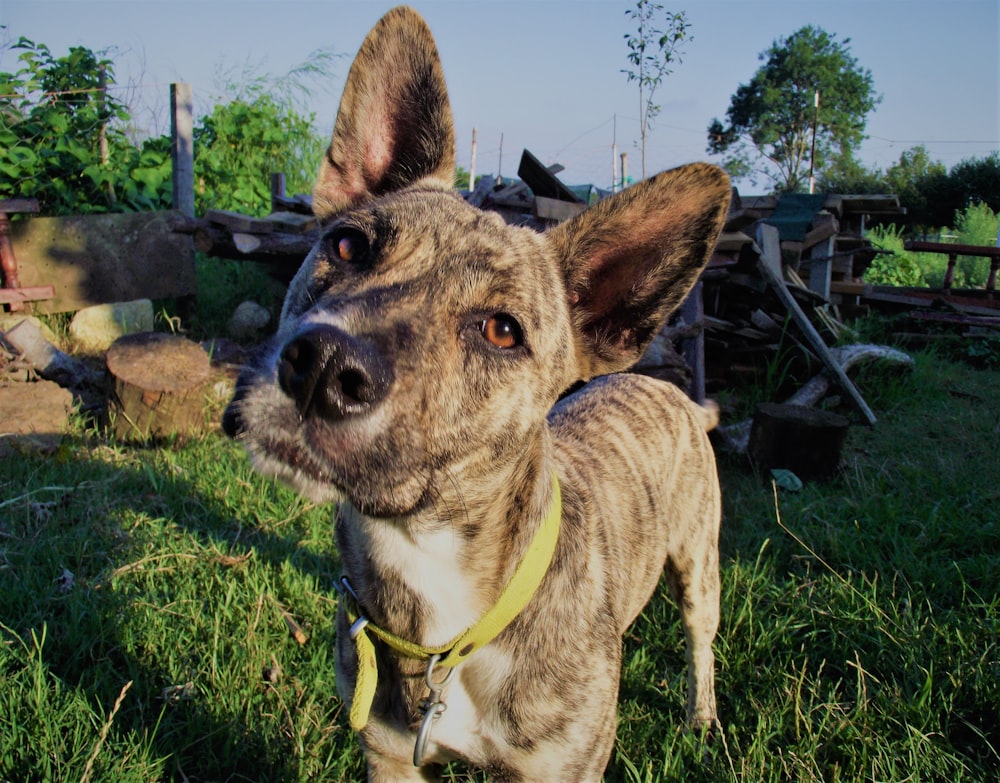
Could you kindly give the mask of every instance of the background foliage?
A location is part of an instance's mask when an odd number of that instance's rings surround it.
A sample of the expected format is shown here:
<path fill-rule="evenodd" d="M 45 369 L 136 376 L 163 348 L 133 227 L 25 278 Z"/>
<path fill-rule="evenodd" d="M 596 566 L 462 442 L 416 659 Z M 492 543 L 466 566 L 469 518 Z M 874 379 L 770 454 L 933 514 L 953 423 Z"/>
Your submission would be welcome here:
<path fill-rule="evenodd" d="M 135 142 L 129 136 L 131 112 L 115 95 L 113 63 L 82 47 L 75 47 L 64 57 L 55 57 L 47 47 L 22 37 L 9 48 L 17 54 L 18 69 L 0 74 L 0 198 L 30 197 L 39 199 L 43 215 L 170 208 L 172 204 L 170 142 L 166 135 Z M 210 114 L 199 119 L 194 130 L 195 156 L 196 210 L 200 215 L 207 208 L 230 209 L 256 215 L 270 210 L 269 184 L 271 172 L 284 172 L 289 192 L 308 192 L 326 140 L 314 129 L 314 117 L 300 112 L 300 101 L 309 94 L 310 81 L 329 78 L 336 56 L 322 51 L 311 54 L 307 63 L 280 77 L 242 74 L 242 81 L 225 85 L 233 100 L 215 106 Z M 100 139 L 107 138 L 107 158 L 102 160 Z"/>
<path fill-rule="evenodd" d="M 772 182 L 776 191 L 799 191 L 808 185 L 810 168 L 821 171 L 835 155 L 849 156 L 861 143 L 867 115 L 881 99 L 875 94 L 873 77 L 870 71 L 861 67 L 850 52 L 849 39 L 839 40 L 820 28 L 806 26 L 787 37 L 778 40 L 758 58 L 764 62 L 747 84 L 741 84 L 733 96 L 726 114 L 727 123 L 714 119 L 708 129 L 708 152 L 727 155 L 723 163 L 731 174 L 748 177 L 756 185 L 758 180 Z M 820 96 L 818 112 L 814 101 L 817 91 Z"/>

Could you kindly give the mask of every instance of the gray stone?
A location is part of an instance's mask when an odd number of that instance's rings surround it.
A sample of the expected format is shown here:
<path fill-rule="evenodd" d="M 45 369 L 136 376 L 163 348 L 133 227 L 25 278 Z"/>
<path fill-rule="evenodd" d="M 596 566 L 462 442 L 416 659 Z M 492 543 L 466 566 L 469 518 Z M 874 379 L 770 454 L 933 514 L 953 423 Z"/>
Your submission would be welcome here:
<path fill-rule="evenodd" d="M 147 298 L 132 301 L 92 306 L 78 311 L 71 320 L 69 328 L 70 335 L 77 349 L 82 352 L 99 354 L 105 352 L 115 340 L 125 335 L 153 331 L 154 323 L 152 302 Z"/>
<path fill-rule="evenodd" d="M 244 301 L 238 306 L 227 324 L 227 330 L 231 337 L 238 340 L 251 339 L 255 337 L 269 325 L 271 318 L 270 311 L 254 301 Z"/>

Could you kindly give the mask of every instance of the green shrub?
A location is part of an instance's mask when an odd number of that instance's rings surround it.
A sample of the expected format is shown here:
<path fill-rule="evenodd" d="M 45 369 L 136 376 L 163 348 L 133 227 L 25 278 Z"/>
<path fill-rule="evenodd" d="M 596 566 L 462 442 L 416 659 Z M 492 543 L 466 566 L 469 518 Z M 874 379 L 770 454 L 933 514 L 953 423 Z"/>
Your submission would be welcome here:
<path fill-rule="evenodd" d="M 866 282 L 879 285 L 900 286 L 918 286 L 925 285 L 924 273 L 914 254 L 904 249 L 903 230 L 894 225 L 876 227 L 867 235 L 874 247 L 882 251 L 874 260 L 864 275 Z"/>
<path fill-rule="evenodd" d="M 977 202 L 955 214 L 954 226 L 960 243 L 970 245 L 995 246 L 998 235 L 998 215 L 985 202 Z M 989 258 L 969 256 L 959 256 L 956 264 L 955 285 L 963 287 L 984 287 L 989 274 L 990 262 Z"/>
<path fill-rule="evenodd" d="M 905 228 L 893 225 L 877 225 L 867 233 L 867 237 L 874 247 L 885 252 L 877 256 L 865 274 L 865 281 L 877 285 L 940 287 L 943 283 L 948 261 L 947 255 L 939 253 L 918 253 L 905 250 Z M 998 233 L 998 215 L 986 203 L 978 202 L 954 213 L 954 229 L 941 229 L 941 234 L 954 237 L 957 244 L 995 246 Z M 958 256 L 952 285 L 957 288 L 981 288 L 985 286 L 990 266 L 989 259 L 975 256 Z"/>

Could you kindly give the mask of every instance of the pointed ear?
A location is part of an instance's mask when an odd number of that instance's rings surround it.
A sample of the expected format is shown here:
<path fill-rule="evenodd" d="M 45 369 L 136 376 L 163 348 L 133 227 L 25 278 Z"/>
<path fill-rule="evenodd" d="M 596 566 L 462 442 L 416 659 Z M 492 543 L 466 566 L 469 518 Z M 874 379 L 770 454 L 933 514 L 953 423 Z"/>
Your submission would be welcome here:
<path fill-rule="evenodd" d="M 398 7 L 387 13 L 368 34 L 350 68 L 331 140 L 313 192 L 313 210 L 321 218 L 426 178 L 434 179 L 450 188 L 454 182 L 455 152 L 453 120 L 440 60 L 432 35 L 422 17 L 410 8 Z"/>
<path fill-rule="evenodd" d="M 601 202 L 547 234 L 562 261 L 569 301 L 575 322 L 580 378 L 624 370 L 636 362 L 669 315 L 681 304 L 709 260 L 726 217 L 731 192 L 728 177 L 722 169 L 706 164 L 693 164 L 659 174 Z"/>

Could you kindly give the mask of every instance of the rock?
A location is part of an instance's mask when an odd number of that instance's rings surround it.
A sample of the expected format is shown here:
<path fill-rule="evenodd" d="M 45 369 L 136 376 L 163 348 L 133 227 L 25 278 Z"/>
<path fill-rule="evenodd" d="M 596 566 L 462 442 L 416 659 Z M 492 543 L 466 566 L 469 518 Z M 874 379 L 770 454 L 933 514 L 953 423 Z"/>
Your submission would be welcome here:
<path fill-rule="evenodd" d="M 50 381 L 39 381 L 30 383 L 15 383 L 0 388 L 0 457 L 11 455 L 23 449 L 38 450 L 48 452 L 55 450 L 68 430 L 69 418 L 73 403 L 73 397 L 69 391 Z"/>
<path fill-rule="evenodd" d="M 88 307 L 78 311 L 70 321 L 69 332 L 76 346 L 82 353 L 103 353 L 119 338 L 126 335 L 153 331 L 153 307 L 150 299 L 141 299 L 128 302 L 124 302 Z"/>
<path fill-rule="evenodd" d="M 243 301 L 235 310 L 227 325 L 227 330 L 234 339 L 241 340 L 254 338 L 267 327 L 271 319 L 271 314 L 266 308 L 253 301 Z"/>

